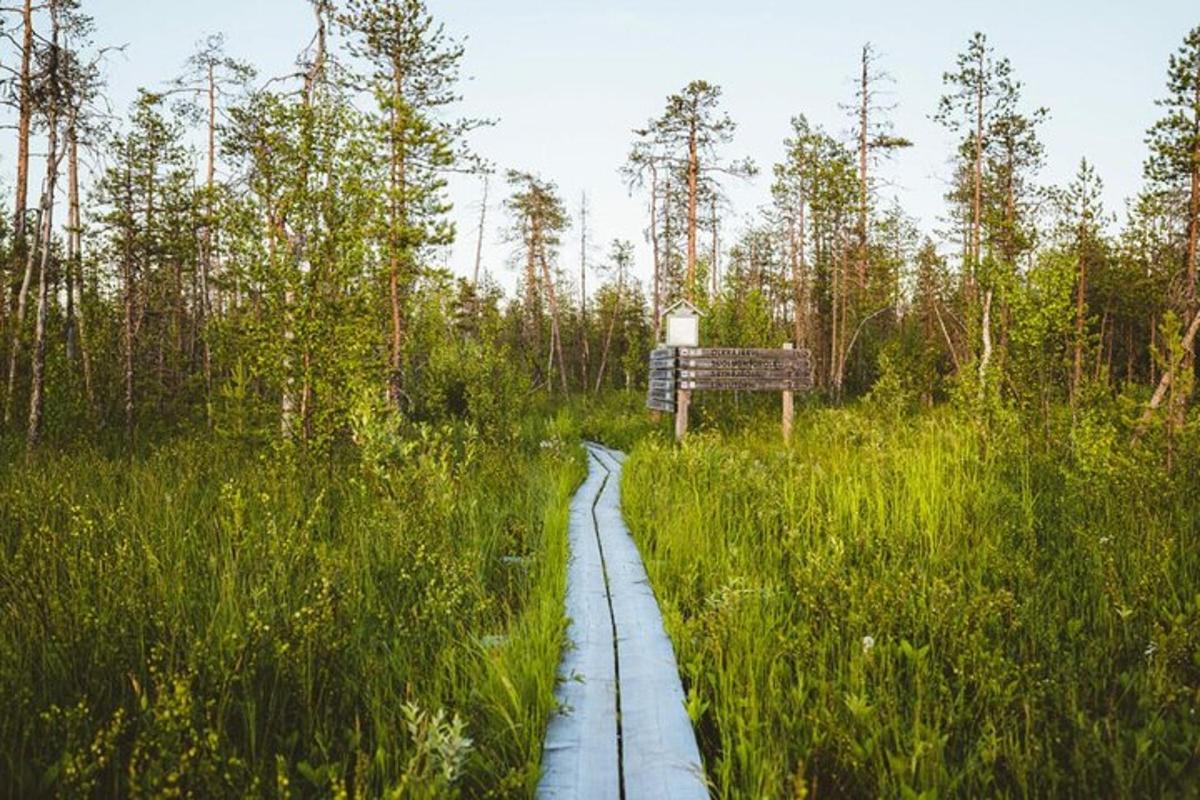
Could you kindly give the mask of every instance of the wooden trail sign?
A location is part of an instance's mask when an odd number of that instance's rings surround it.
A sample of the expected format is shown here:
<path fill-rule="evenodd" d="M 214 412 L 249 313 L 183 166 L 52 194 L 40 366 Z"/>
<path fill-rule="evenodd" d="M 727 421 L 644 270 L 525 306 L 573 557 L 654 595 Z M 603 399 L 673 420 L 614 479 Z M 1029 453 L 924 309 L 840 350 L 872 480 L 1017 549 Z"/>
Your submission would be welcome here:
<path fill-rule="evenodd" d="M 780 349 L 695 347 L 661 347 L 652 351 L 649 360 L 650 375 L 647 408 L 676 413 L 676 435 L 679 440 L 686 434 L 688 405 L 691 391 L 778 391 L 783 393 L 783 424 L 785 437 L 790 435 L 794 392 L 811 390 L 812 384 L 812 360 L 808 349 L 795 349 L 789 344 Z"/>

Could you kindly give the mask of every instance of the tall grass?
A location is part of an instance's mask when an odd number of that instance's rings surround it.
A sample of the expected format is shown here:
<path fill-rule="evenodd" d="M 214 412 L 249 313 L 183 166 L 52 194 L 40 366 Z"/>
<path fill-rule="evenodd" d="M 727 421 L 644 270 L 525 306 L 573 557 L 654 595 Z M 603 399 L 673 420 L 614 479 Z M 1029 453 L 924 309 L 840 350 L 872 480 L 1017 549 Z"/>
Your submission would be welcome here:
<path fill-rule="evenodd" d="M 773 419 L 758 426 L 770 435 L 700 433 L 678 449 L 661 437 L 644 438 L 629 458 L 623 489 L 626 516 L 639 543 L 677 650 L 710 779 L 720 797 L 847 796 L 1194 796 L 1200 783 L 1200 514 L 1194 472 L 1167 474 L 1135 457 L 1101 426 L 1058 446 L 1014 428 L 1003 436 L 984 437 L 974 422 L 948 411 L 910 420 L 876 418 L 863 409 L 802 414 L 792 447 L 781 445 Z"/>
<path fill-rule="evenodd" d="M 318 467 L 283 453 L 180 440 L 128 461 L 85 451 L 48 457 L 29 466 L 10 459 L 0 470 L 0 794 L 10 797 L 59 796 L 528 796 L 534 788 L 561 640 L 567 502 L 583 470 L 579 456 L 560 441 L 504 449 L 436 432 L 400 448 L 392 460 L 367 465 L 349 456 Z"/>

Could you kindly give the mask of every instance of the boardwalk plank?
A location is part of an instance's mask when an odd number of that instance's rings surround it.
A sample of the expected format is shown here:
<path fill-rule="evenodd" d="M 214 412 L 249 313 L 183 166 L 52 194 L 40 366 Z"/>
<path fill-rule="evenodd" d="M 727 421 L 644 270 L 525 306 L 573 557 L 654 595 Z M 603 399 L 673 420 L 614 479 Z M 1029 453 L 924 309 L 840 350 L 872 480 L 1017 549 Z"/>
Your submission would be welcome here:
<path fill-rule="evenodd" d="M 606 478 L 604 470 L 591 463 L 588 476 L 574 498 L 570 511 L 566 611 L 569 621 L 567 634 L 569 642 L 561 659 L 556 697 L 561 708 L 548 724 L 537 796 L 549 800 L 573 798 L 604 800 L 619 797 L 616 685 L 612 621 L 599 548 L 592 516 L 592 505 Z"/>
<path fill-rule="evenodd" d="M 595 511 L 605 554 L 618 639 L 623 765 L 626 800 L 700 800 L 708 797 L 694 732 L 685 709 L 685 700 L 672 644 L 665 631 L 660 611 L 636 546 L 627 529 L 620 510 L 619 480 L 623 457 L 605 448 L 596 448 L 602 461 L 613 471 L 598 500 Z"/>

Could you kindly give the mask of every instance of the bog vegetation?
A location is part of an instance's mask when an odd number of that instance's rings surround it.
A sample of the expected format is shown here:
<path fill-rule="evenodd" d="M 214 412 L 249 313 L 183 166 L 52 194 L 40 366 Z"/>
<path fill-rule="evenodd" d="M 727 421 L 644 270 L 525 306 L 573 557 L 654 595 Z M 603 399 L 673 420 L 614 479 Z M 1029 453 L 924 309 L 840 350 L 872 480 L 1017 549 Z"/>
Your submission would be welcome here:
<path fill-rule="evenodd" d="M 662 108 L 631 108 L 628 159 L 613 172 L 646 207 L 644 228 L 589 250 L 588 214 L 529 164 L 495 164 L 471 146 L 482 121 L 459 114 L 463 45 L 420 0 L 293 0 L 312 25 L 289 75 L 263 75 L 211 36 L 171 75 L 150 75 L 130 108 L 110 114 L 104 78 L 110 43 L 98 42 L 85 0 L 24 0 L 4 10 L 4 99 L 11 111 L 12 201 L 0 225 L 0 796 L 522 797 L 533 794 L 563 636 L 566 504 L 583 471 L 582 436 L 629 450 L 625 505 L 674 640 L 710 783 L 716 796 L 1192 796 L 1200 785 L 1200 576 L 1194 345 L 1200 325 L 1200 26 L 1166 54 L 1156 120 L 1147 120 L 1144 184 L 1119 215 L 1102 206 L 1101 177 L 1085 157 L 1066 186 L 1046 185 L 1040 130 L 1051 113 L 1024 100 L 1024 74 L 981 32 L 945 54 L 944 91 L 926 109 L 952 135 L 943 232 L 923 231 L 879 174 L 912 143 L 890 123 L 885 66 L 869 43 L 848 59 L 850 134 L 835 134 L 829 109 L 797 109 L 777 152 L 742 158 L 719 84 L 698 79 L 667 95 Z M 695 436 L 680 447 L 642 410 L 648 352 L 661 337 L 661 311 L 682 298 L 702 308 L 706 344 L 775 347 L 787 340 L 812 351 L 816 385 L 785 444 L 767 397 L 697 396 Z M 506 296 L 480 254 L 465 277 L 442 263 L 452 240 L 448 175 L 479 177 L 479 231 L 504 226 L 518 289 Z M 730 208 L 722 186 L 755 176 L 770 187 L 770 204 L 747 217 Z"/>

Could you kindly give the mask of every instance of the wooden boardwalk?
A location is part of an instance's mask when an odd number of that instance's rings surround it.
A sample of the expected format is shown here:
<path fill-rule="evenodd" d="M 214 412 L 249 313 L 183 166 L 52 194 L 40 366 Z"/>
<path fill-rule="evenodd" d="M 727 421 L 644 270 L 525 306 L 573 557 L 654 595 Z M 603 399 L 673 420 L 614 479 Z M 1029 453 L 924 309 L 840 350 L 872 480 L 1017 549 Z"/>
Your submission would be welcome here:
<path fill-rule="evenodd" d="M 572 502 L 569 528 L 570 557 L 566 603 L 569 642 L 561 659 L 557 696 L 561 709 L 548 723 L 537 797 L 546 800 L 570 798 L 644 800 L 700 800 L 708 795 L 695 736 L 686 712 L 675 656 L 639 554 L 620 512 L 620 478 L 624 454 L 588 443 L 589 474 Z"/>

